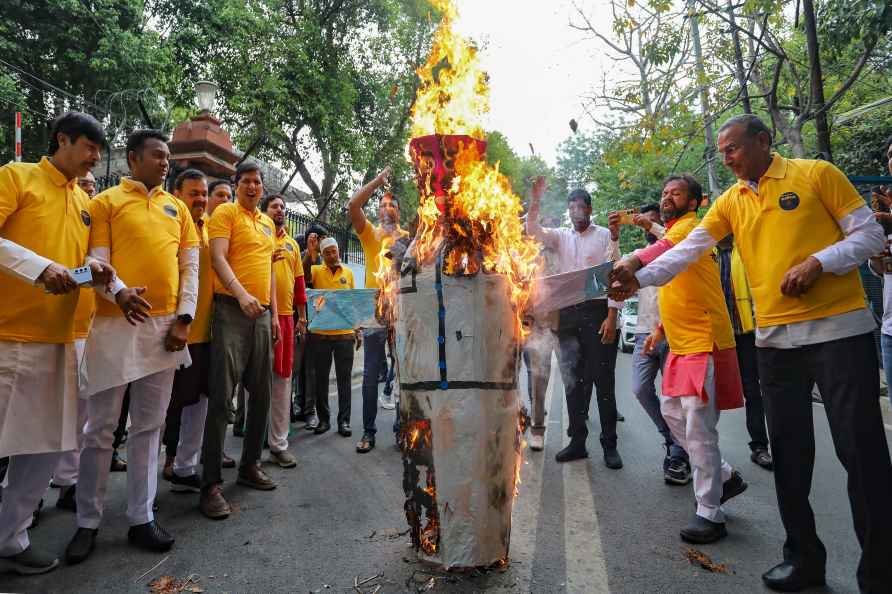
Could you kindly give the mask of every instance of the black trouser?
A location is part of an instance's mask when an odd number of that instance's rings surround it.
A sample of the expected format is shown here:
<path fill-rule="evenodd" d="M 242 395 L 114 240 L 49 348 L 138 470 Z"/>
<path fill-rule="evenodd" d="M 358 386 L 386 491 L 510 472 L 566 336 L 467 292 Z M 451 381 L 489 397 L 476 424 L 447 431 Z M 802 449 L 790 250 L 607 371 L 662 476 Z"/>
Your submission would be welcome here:
<path fill-rule="evenodd" d="M 768 439 L 763 402 L 762 389 L 760 385 L 754 333 L 736 334 L 736 351 L 742 382 L 743 393 L 745 398 L 746 424 L 750 439 L 749 446 L 751 450 L 768 448 Z"/>
<path fill-rule="evenodd" d="M 114 438 L 112 447 L 115 452 L 121 445 L 126 431 L 126 424 L 129 413 L 130 391 L 130 386 L 128 383 L 124 396 L 122 404 L 122 409 L 119 418 L 118 424 L 113 434 Z"/>
<path fill-rule="evenodd" d="M 338 424 L 350 422 L 351 406 L 351 378 L 354 355 L 354 346 L 355 342 L 352 334 L 344 338 L 338 337 L 333 339 L 319 335 L 311 335 L 310 344 L 315 362 L 316 406 L 316 411 L 321 423 L 330 423 L 329 388 L 328 380 L 333 359 L 334 360 L 338 397 L 338 411 L 337 420 Z"/>
<path fill-rule="evenodd" d="M 188 349 L 193 363 L 188 367 L 177 369 L 175 373 L 171 399 L 167 410 L 162 441 L 165 447 L 165 456 L 173 458 L 176 454 L 180 435 L 181 415 L 184 408 L 197 403 L 203 395 L 208 395 L 209 387 L 210 343 L 188 344 Z"/>
<path fill-rule="evenodd" d="M 315 362 L 312 356 L 310 342 L 307 336 L 296 335 L 293 381 L 292 385 L 295 392 L 295 404 L 300 413 L 306 415 L 315 414 L 316 409 L 315 402 L 316 389 L 315 384 Z"/>
<path fill-rule="evenodd" d="M 222 460 L 227 416 L 226 399 L 231 398 L 236 384 L 241 380 L 249 394 L 240 468 L 259 463 L 269 415 L 272 382 L 273 348 L 271 329 L 271 315 L 268 310 L 255 320 L 247 318 L 234 298 L 218 294 L 214 296 L 208 407 L 202 449 L 204 486 L 222 483 Z"/>
<path fill-rule="evenodd" d="M 603 448 L 614 448 L 617 442 L 616 428 L 617 416 L 615 397 L 615 368 L 617 353 L 616 337 L 610 344 L 603 344 L 599 333 L 601 325 L 609 312 L 606 300 L 594 300 L 560 310 L 560 317 L 558 335 L 560 368 L 565 389 L 569 422 L 568 433 L 573 444 L 583 446 L 588 434 L 586 419 L 589 411 L 593 385 L 596 389 L 601 429 L 600 440 Z"/>
<path fill-rule="evenodd" d="M 861 591 L 880 594 L 892 591 L 892 467 L 879 405 L 879 377 L 877 356 L 872 333 L 793 349 L 758 348 L 758 363 L 774 460 L 774 476 L 780 513 L 786 532 L 784 559 L 810 571 L 824 571 L 826 551 L 817 534 L 813 512 L 808 499 L 811 486 L 815 453 L 811 390 L 814 381 L 819 385 L 836 453 L 848 473 L 848 492 L 856 534 L 863 551 L 857 573 Z"/>

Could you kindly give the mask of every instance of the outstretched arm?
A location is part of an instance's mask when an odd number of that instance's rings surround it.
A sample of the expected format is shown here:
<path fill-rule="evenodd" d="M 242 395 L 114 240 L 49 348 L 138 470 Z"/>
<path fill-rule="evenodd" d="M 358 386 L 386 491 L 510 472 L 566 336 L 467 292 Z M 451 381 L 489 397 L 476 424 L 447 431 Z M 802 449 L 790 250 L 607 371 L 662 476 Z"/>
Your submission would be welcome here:
<path fill-rule="evenodd" d="M 358 189 L 350 199 L 347 206 L 350 219 L 356 233 L 360 234 L 363 232 L 368 221 L 363 211 L 363 207 L 367 204 L 372 194 L 379 188 L 386 183 L 391 173 L 391 169 L 388 167 L 382 171 L 371 181 Z"/>

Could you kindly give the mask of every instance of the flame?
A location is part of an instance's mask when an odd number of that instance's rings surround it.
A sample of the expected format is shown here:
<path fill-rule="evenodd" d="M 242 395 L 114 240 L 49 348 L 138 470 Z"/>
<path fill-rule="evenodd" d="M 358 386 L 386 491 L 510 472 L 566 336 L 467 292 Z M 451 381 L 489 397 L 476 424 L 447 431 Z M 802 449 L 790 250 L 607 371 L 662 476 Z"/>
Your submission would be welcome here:
<path fill-rule="evenodd" d="M 429 262 L 441 249 L 444 256 L 444 273 L 452 275 L 472 275 L 483 272 L 506 275 L 510 286 L 509 297 L 514 306 L 517 334 L 523 338 L 529 333 L 522 323 L 523 312 L 532 290 L 532 282 L 538 267 L 539 243 L 523 233 L 521 200 L 512 190 L 509 180 L 494 166 L 487 164 L 482 153 L 484 143 L 478 146 L 473 139 L 483 140 L 483 117 L 488 111 L 488 77 L 481 67 L 475 46 L 452 29 L 458 13 L 451 0 L 428 0 L 443 14 L 428 61 L 417 72 L 421 80 L 412 113 L 412 137 L 431 135 L 459 135 L 467 137 L 467 142 L 460 142 L 448 156 L 454 174 L 444 196 L 434 194 L 429 180 L 420 180 L 419 225 L 413 252 L 420 263 Z M 413 154 L 414 159 L 425 157 Z"/>
<path fill-rule="evenodd" d="M 434 36 L 431 52 L 425 64 L 416 71 L 421 81 L 412 110 L 411 138 L 433 134 L 466 134 L 481 140 L 485 138 L 483 126 L 484 115 L 489 111 L 488 75 L 481 69 L 477 56 L 477 49 L 470 41 L 453 32 L 453 24 L 458 15 L 452 0 L 428 0 L 442 15 L 442 20 Z"/>

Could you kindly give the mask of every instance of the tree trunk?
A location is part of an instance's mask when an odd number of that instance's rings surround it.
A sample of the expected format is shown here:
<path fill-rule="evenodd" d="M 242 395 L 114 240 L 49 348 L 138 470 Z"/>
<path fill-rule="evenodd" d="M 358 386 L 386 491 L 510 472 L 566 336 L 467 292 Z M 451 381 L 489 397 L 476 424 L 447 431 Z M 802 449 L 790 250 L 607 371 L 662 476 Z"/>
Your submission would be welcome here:
<path fill-rule="evenodd" d="M 832 161 L 830 131 L 826 113 L 823 109 L 825 103 L 822 72 L 819 50 L 819 45 L 816 28 L 814 4 L 812 0 L 802 0 L 803 21 L 806 37 L 809 62 L 810 94 L 809 112 L 799 118 L 808 117 L 812 112 L 817 114 L 815 118 L 817 149 L 821 158 Z"/>
<path fill-rule="evenodd" d="M 748 91 L 748 83 L 747 76 L 745 71 L 740 39 L 735 20 L 733 0 L 728 0 L 728 12 L 732 27 L 732 38 L 734 49 L 736 74 L 740 87 L 741 99 L 744 113 L 749 114 L 753 114 Z"/>

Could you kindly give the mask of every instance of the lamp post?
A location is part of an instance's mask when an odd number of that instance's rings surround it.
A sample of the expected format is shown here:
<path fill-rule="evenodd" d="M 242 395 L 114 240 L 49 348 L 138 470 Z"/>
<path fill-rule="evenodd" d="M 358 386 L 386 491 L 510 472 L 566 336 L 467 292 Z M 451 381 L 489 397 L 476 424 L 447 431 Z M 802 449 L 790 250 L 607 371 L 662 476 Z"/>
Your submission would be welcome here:
<path fill-rule="evenodd" d="M 211 113 L 215 105 L 215 97 L 219 87 L 215 82 L 203 80 L 195 82 L 195 88 L 199 109 L 203 112 Z"/>
<path fill-rule="evenodd" d="M 174 166 L 171 170 L 172 174 L 189 167 L 197 168 L 212 178 L 228 178 L 236 172 L 234 165 L 238 160 L 229 134 L 221 127 L 221 123 L 212 113 L 215 107 L 216 94 L 220 86 L 212 81 L 200 80 L 194 84 L 199 113 L 176 127 L 169 145 Z"/>

